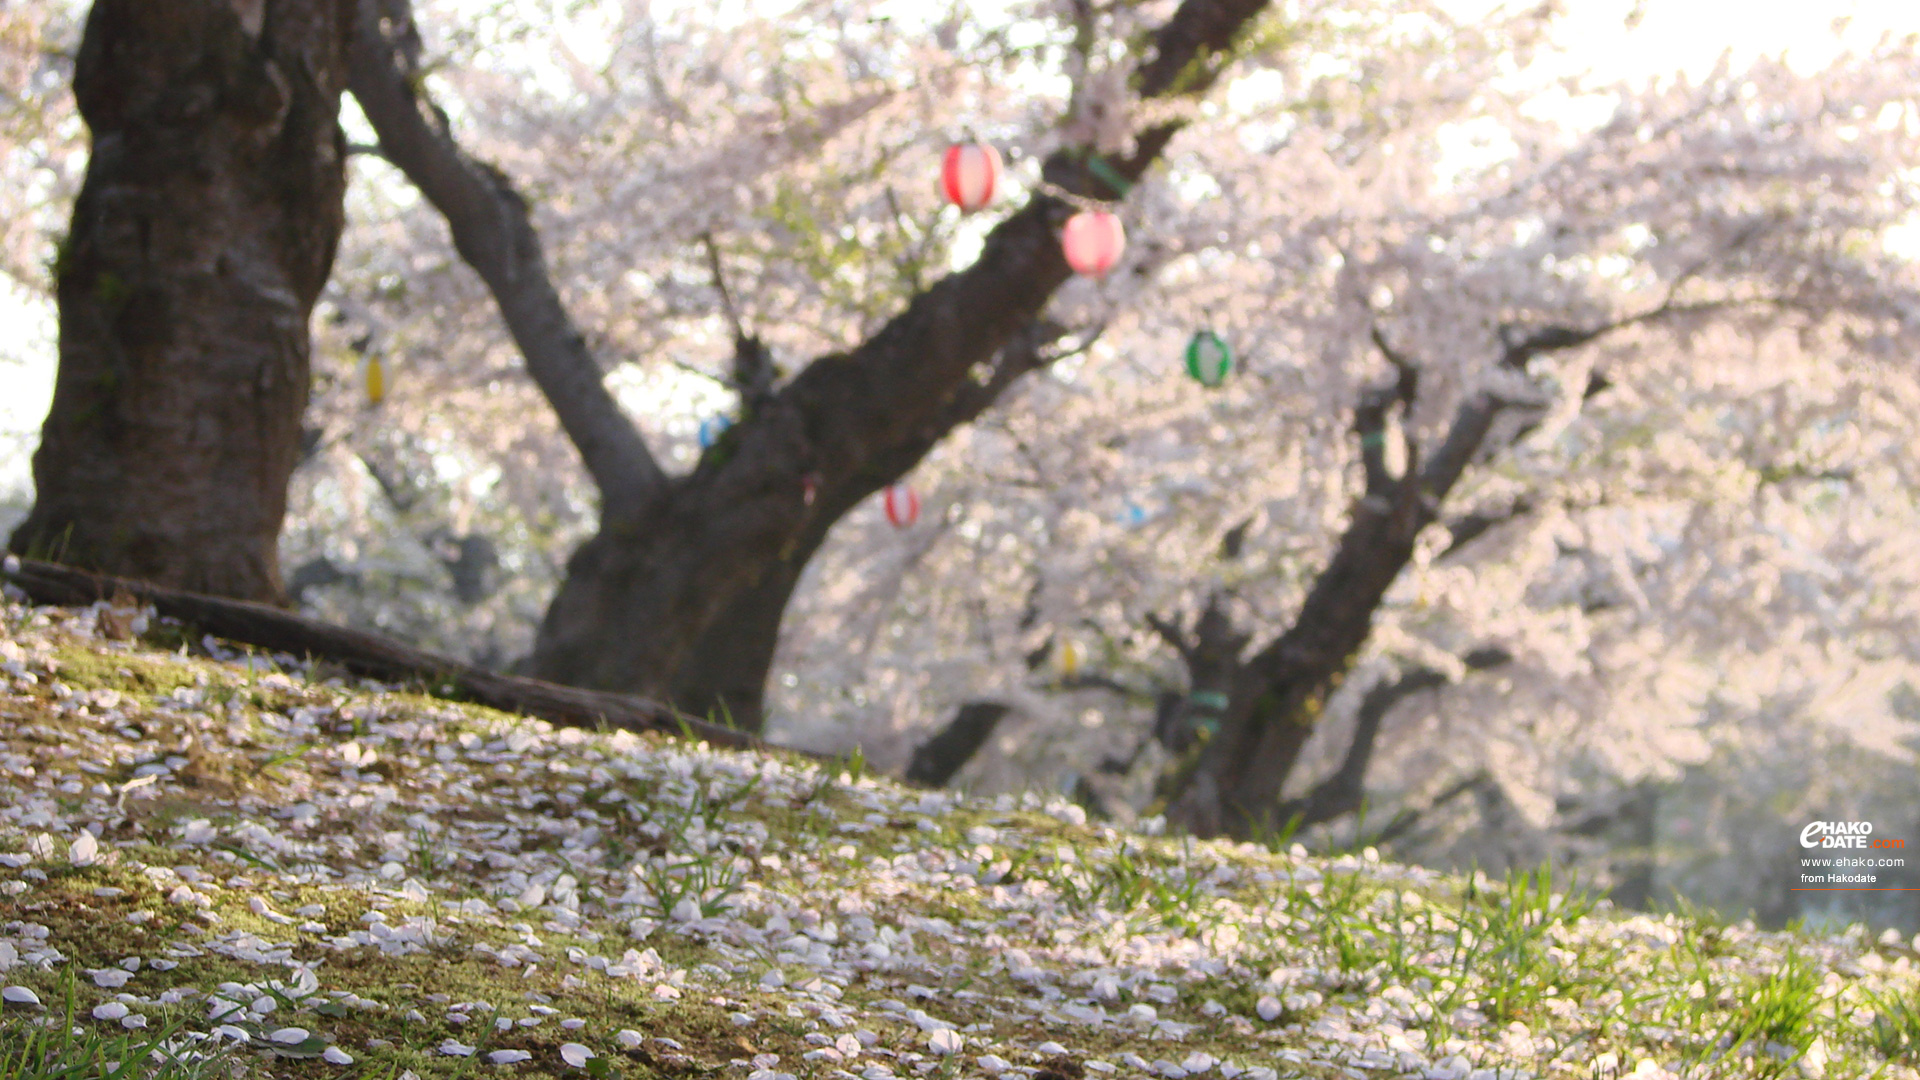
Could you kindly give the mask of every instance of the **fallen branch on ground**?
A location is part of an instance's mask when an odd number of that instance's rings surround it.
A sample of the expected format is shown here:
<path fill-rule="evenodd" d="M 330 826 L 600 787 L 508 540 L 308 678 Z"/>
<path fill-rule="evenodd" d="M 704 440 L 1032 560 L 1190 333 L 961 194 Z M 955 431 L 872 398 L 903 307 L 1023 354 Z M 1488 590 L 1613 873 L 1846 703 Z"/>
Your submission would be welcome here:
<path fill-rule="evenodd" d="M 257 648 L 336 663 L 353 674 L 388 682 L 417 682 L 446 696 L 571 727 L 654 731 L 703 739 L 717 746 L 767 748 L 767 744 L 752 735 L 690 717 L 655 701 L 631 695 L 585 690 L 530 678 L 493 673 L 371 633 L 327 623 L 266 605 L 193 593 L 36 560 L 9 558 L 0 575 L 37 603 L 68 606 L 126 597 L 210 635 Z"/>

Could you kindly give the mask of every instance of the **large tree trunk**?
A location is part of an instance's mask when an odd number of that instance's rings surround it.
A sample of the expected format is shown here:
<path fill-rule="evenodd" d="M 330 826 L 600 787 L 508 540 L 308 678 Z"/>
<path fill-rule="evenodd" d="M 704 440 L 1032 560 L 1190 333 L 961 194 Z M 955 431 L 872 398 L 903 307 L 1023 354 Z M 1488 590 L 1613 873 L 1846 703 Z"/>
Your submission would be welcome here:
<path fill-rule="evenodd" d="M 681 711 L 752 732 L 763 731 L 766 723 L 765 690 L 777 647 L 784 613 L 807 562 L 824 541 L 831 524 L 867 494 L 857 489 L 836 492 L 833 497 L 850 505 L 826 507 L 792 549 L 761 566 L 759 579 L 735 595 L 707 625 L 676 669 L 663 697 Z"/>
<path fill-rule="evenodd" d="M 1151 613 L 1145 617 L 1151 628 L 1181 655 L 1188 679 L 1188 692 L 1158 702 L 1152 736 L 1176 756 L 1190 752 L 1196 740 L 1217 735 L 1244 664 L 1241 655 L 1252 636 L 1236 628 L 1227 609 L 1227 594 L 1216 591 L 1188 630 Z M 1229 544 L 1230 557 L 1237 557 L 1237 540 Z"/>
<path fill-rule="evenodd" d="M 764 731 L 766 720 L 765 689 L 777 647 L 784 610 L 796 586 L 803 563 L 791 558 L 767 570 L 762 580 L 735 598 L 701 635 L 672 679 L 666 698 L 684 712 L 752 732 Z"/>
<path fill-rule="evenodd" d="M 367 0 L 361 42 L 353 58 L 353 87 L 387 155 L 444 215 L 460 252 L 486 282 L 532 373 L 576 445 L 603 498 L 600 531 L 576 553 L 537 638 L 531 669 L 557 682 L 658 696 L 692 711 L 724 713 L 755 727 L 781 614 L 805 563 L 838 517 L 903 474 L 954 427 L 978 415 L 1023 374 L 1044 363 L 1048 333 L 1037 317 L 1070 273 L 1056 235 L 1073 206 L 1050 193 L 1037 195 L 992 231 L 976 264 L 929 287 L 872 338 L 849 353 L 818 358 L 783 388 L 749 387 L 752 409 L 687 476 L 669 479 L 601 383 L 601 373 L 548 276 L 526 205 L 502 174 L 465 153 L 420 88 L 418 43 L 406 0 Z M 1134 84 L 1144 98 L 1194 95 L 1209 88 L 1242 32 L 1269 0 L 1185 0 L 1152 39 Z M 1112 178 L 1135 181 L 1159 158 L 1180 125 L 1172 119 L 1138 132 L 1131 152 L 1094 166 L 1082 152 L 1061 151 L 1044 163 L 1043 176 L 1058 189 L 1093 198 L 1118 198 Z"/>
<path fill-rule="evenodd" d="M 353 0 L 98 0 L 89 17 L 74 76 L 79 109 L 94 138 L 88 171 L 55 267 L 61 356 L 54 398 L 34 460 L 37 502 L 10 542 L 10 549 L 206 593 L 284 603 L 277 548 L 289 477 L 297 460 L 309 375 L 309 314 L 328 275 L 343 222 L 344 148 L 337 122 Z"/>
<path fill-rule="evenodd" d="M 1012 279 L 1043 278 L 1041 295 L 970 298 L 937 291 L 917 302 L 945 309 L 933 317 L 902 316 L 926 325 L 906 342 L 880 339 L 879 356 L 829 357 L 811 364 L 788 388 L 724 436 L 691 475 L 675 480 L 644 521 L 610 522 L 569 561 L 567 577 L 541 625 L 532 671 L 552 681 L 658 696 L 696 714 L 721 708 L 744 726 L 758 726 L 761 698 L 785 604 L 807 562 L 840 517 L 906 472 L 946 433 L 991 404 L 990 388 L 973 385 L 937 400 L 895 361 L 918 352 L 926 365 L 959 364 L 971 349 L 997 354 L 970 334 L 1005 334 L 996 369 L 1011 378 L 1039 364 L 1039 341 L 1028 334 L 1040 304 L 1067 272 L 1046 228 L 1035 220 L 1019 232 L 1017 259 L 1061 264 L 1009 269 Z M 893 401 L 896 415 L 868 411 L 875 401 Z M 960 315 L 975 303 L 988 315 L 969 321 Z"/>

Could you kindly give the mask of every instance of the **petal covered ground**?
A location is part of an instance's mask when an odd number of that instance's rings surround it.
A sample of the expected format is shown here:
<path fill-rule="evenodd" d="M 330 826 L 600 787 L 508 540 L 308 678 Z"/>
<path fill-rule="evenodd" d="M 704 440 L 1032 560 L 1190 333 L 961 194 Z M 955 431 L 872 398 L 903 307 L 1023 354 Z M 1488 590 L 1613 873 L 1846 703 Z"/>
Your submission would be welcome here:
<path fill-rule="evenodd" d="M 865 776 L 857 759 L 828 763 L 630 734 L 569 731 L 407 691 L 315 675 L 288 657 L 247 656 L 104 604 L 78 612 L 8 603 L 0 619 L 0 1060 L 38 1032 L 69 1030 L 172 1058 L 173 1075 L 429 1078 L 485 1076 L 1084 1080 L 1276 1080 L 1280 1077 L 1920 1076 L 1920 990 L 1912 944 L 1893 934 L 1788 935 L 1696 918 L 1622 913 L 1531 876 L 1465 880 L 1377 859 L 1123 833 L 1088 822 L 1078 806 L 1034 796 L 978 801 Z"/>

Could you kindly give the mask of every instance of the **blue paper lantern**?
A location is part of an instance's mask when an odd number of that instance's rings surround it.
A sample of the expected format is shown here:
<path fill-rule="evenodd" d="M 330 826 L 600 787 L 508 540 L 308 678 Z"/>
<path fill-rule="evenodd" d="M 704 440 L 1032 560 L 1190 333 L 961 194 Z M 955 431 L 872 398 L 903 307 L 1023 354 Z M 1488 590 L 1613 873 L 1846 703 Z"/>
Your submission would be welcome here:
<path fill-rule="evenodd" d="M 702 421 L 698 430 L 698 444 L 703 449 L 710 448 L 715 444 L 723 433 L 731 427 L 733 422 L 731 418 L 726 416 L 712 416 Z"/>

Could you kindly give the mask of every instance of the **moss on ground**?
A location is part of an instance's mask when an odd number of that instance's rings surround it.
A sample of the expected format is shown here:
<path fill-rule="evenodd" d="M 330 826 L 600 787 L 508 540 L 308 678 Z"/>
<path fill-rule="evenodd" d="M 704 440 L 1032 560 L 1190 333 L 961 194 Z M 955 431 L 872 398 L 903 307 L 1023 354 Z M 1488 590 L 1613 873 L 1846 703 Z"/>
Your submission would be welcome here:
<path fill-rule="evenodd" d="M 173 1049 L 194 1054 L 244 1035 L 217 1063 L 262 1078 L 545 1077 L 1100 1080 L 1367 1076 L 1730 1076 L 1919 1077 L 1920 989 L 1912 943 L 1865 934 L 1772 934 L 1708 918 L 1617 913 L 1539 877 L 1457 879 L 1376 859 L 1116 833 L 1047 798 L 964 801 L 863 776 L 860 762 L 737 753 L 651 736 L 568 732 L 420 693 L 310 677 L 305 667 L 256 655 L 243 664 L 93 636 L 84 617 L 9 606 L 0 626 L 32 658 L 0 692 L 0 982 L 52 1008 L 0 1008 L 0 1053 L 34 1034 L 72 992 L 80 1028 L 101 1037 L 177 1028 Z M 116 1005 L 148 1027 L 123 1029 Z"/>

